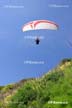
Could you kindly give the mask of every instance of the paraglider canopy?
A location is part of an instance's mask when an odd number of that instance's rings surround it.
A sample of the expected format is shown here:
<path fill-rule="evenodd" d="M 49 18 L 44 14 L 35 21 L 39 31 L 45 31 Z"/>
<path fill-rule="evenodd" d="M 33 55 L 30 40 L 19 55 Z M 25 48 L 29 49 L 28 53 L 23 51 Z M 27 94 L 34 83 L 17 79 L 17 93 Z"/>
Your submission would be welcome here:
<path fill-rule="evenodd" d="M 54 22 L 47 20 L 34 20 L 36 21 L 32 21 L 28 23 L 26 23 L 22 28 L 23 33 L 24 32 L 34 30 L 42 30 L 40 29 L 46 30 L 44 29 L 51 30 L 57 30 L 58 29 L 58 25 Z M 35 41 L 37 45 L 38 45 L 40 41 L 41 40 L 37 37 Z"/>
<path fill-rule="evenodd" d="M 44 29 L 53 30 L 57 30 L 58 29 L 58 25 L 54 22 L 47 20 L 36 20 L 31 22 L 30 22 L 26 24 L 22 27 L 22 30 L 23 32 L 33 30 L 37 30 Z"/>

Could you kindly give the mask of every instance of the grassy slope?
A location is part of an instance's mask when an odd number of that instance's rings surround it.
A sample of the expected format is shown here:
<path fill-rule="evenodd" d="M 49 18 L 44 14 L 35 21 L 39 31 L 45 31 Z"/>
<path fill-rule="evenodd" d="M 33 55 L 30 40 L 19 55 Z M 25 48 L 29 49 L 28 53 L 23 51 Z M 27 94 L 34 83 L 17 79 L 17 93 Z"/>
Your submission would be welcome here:
<path fill-rule="evenodd" d="M 0 106 L 4 108 L 72 108 L 72 59 L 64 59 L 57 67 L 40 78 L 38 79 L 33 79 L 24 81 L 23 79 L 20 83 L 10 85 L 3 87 L 0 88 Z M 58 102 L 62 102 L 58 104 L 57 104 Z M 63 101 L 63 105 L 62 103 Z"/>

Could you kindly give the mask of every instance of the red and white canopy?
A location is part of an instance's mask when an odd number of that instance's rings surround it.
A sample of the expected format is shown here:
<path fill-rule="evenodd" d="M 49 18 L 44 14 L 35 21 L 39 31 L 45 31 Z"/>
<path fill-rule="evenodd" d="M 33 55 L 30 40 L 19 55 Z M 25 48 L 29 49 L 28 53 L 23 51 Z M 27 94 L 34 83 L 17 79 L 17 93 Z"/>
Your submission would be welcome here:
<path fill-rule="evenodd" d="M 30 22 L 26 24 L 22 27 L 22 30 L 23 32 L 31 30 L 37 30 L 44 29 L 53 30 L 57 30 L 58 29 L 58 25 L 54 22 L 46 20 L 36 20 L 31 22 Z"/>

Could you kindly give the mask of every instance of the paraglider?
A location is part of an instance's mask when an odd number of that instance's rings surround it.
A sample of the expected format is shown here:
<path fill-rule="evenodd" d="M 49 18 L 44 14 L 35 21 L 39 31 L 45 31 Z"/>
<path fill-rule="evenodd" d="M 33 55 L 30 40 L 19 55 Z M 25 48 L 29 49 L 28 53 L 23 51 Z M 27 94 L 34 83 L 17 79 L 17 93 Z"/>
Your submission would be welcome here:
<path fill-rule="evenodd" d="M 22 27 L 22 31 L 24 32 L 34 30 L 42 30 L 40 29 L 44 30 L 46 29 L 49 30 L 57 30 L 58 29 L 58 25 L 54 22 L 47 20 L 34 20 L 36 21 L 32 21 L 26 24 Z M 37 45 L 39 44 L 40 40 L 37 36 L 37 39 L 35 41 Z"/>

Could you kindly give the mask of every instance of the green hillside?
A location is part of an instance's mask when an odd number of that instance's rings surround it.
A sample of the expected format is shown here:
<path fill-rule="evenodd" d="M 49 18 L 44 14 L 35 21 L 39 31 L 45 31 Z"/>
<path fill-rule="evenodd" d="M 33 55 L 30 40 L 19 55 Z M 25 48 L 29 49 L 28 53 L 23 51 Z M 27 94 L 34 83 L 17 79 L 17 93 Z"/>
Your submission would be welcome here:
<path fill-rule="evenodd" d="M 0 108 L 72 108 L 72 59 L 64 59 L 56 68 L 50 71 L 44 75 L 40 78 L 35 79 L 23 80 L 18 83 L 14 84 L 11 84 L 4 87 L 0 87 Z"/>

